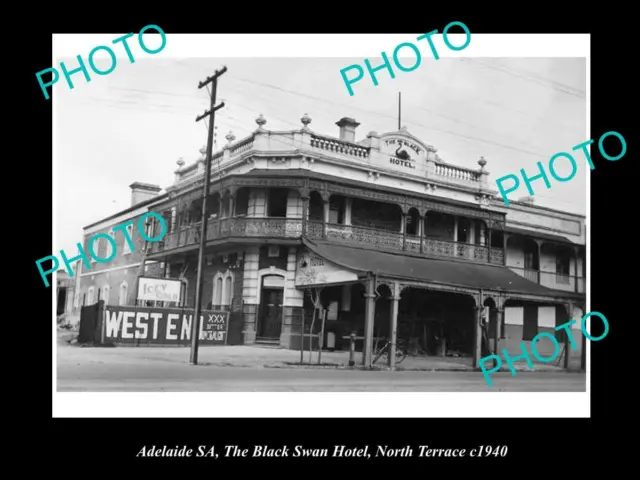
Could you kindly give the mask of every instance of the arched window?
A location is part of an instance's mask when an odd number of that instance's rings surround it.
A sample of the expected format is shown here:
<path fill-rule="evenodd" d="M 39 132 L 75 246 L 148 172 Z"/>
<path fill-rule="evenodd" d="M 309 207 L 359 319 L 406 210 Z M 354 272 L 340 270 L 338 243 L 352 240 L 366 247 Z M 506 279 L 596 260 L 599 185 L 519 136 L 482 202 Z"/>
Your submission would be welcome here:
<path fill-rule="evenodd" d="M 104 301 L 105 305 L 108 305 L 109 303 L 110 287 L 109 285 L 104 285 L 106 286 L 103 286 L 102 298 L 100 298 Z"/>
<path fill-rule="evenodd" d="M 119 305 L 126 305 L 127 300 L 128 286 L 126 281 L 125 281 L 121 284 L 120 288 L 119 297 Z"/>
<path fill-rule="evenodd" d="M 220 307 L 229 306 L 233 298 L 234 274 L 228 271 L 224 273 L 216 273 L 213 280 L 212 306 Z"/>
<path fill-rule="evenodd" d="M 220 306 L 222 303 L 223 280 L 221 276 L 218 276 L 215 281 L 214 293 L 213 300 L 212 304 L 216 306 Z"/>
<path fill-rule="evenodd" d="M 86 305 L 92 305 L 94 302 L 94 287 L 92 286 L 93 287 L 89 287 L 87 294 Z"/>
<path fill-rule="evenodd" d="M 115 256 L 116 253 L 117 255 L 117 249 L 115 235 L 116 233 L 113 229 L 108 232 L 109 237 L 114 241 L 110 241 L 106 239 L 104 240 L 107 244 L 106 258 L 111 258 L 111 256 Z"/>
<path fill-rule="evenodd" d="M 92 264 L 96 262 L 96 260 L 93 256 L 99 256 L 100 244 L 102 239 L 101 238 L 97 238 L 92 241 L 91 240 L 88 242 L 87 249 L 87 254 L 89 257 L 90 261 Z M 93 251 L 93 255 L 92 256 L 91 251 Z"/>
<path fill-rule="evenodd" d="M 233 278 L 232 274 L 228 274 L 228 275 L 225 279 L 224 292 L 224 296 L 222 301 L 222 305 L 226 306 L 230 306 L 233 298 Z"/>
<path fill-rule="evenodd" d="M 133 232 L 133 224 L 131 224 L 126 226 L 127 237 L 131 239 L 131 243 L 134 243 Z M 127 254 L 131 252 L 132 251 L 130 245 L 129 246 L 129 242 L 125 237 L 124 241 L 122 254 Z"/>

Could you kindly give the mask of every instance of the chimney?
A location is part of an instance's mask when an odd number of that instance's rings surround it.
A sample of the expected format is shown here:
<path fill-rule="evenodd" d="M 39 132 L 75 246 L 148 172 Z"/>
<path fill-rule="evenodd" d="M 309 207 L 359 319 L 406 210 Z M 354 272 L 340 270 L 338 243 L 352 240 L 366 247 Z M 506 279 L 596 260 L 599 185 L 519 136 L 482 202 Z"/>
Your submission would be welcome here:
<path fill-rule="evenodd" d="M 344 117 L 335 124 L 340 127 L 339 134 L 339 139 L 345 141 L 355 143 L 355 130 L 360 124 L 353 119 L 348 117 Z"/>
<path fill-rule="evenodd" d="M 131 191 L 131 206 L 133 206 L 157 196 L 161 189 L 159 186 L 155 185 L 138 182 L 135 182 L 130 185 Z"/>
<path fill-rule="evenodd" d="M 534 205 L 535 201 L 534 197 L 532 196 L 523 196 L 525 197 L 520 197 L 517 201 L 522 203 L 530 205 Z"/>

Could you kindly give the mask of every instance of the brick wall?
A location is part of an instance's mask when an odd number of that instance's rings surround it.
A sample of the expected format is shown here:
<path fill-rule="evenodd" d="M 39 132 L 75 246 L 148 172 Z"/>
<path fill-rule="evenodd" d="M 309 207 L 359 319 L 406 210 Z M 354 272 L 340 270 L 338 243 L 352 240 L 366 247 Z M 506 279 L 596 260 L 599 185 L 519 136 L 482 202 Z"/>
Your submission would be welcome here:
<path fill-rule="evenodd" d="M 521 355 L 523 353 L 519 344 L 522 342 L 526 345 L 527 350 L 535 366 L 543 364 L 535 358 L 531 349 L 531 341 L 523 341 L 523 325 L 512 325 L 506 324 L 504 333 L 506 338 L 500 340 L 499 345 L 500 356 L 503 357 L 503 367 L 508 368 L 503 356 L 502 351 L 504 348 L 508 351 L 511 358 Z M 572 336 L 578 348 L 574 350 L 569 343 L 569 368 L 573 370 L 580 369 L 581 364 L 580 359 L 583 346 L 582 334 L 579 328 L 572 330 Z M 543 338 L 536 342 L 536 350 L 541 357 L 546 358 L 551 356 L 554 351 L 554 343 L 548 338 Z M 544 365 L 556 365 L 560 367 L 564 367 L 564 358 L 559 356 L 551 362 Z M 548 327 L 538 327 L 538 333 L 546 332 L 556 336 L 556 332 L 554 328 Z M 516 365 L 526 365 L 525 359 L 516 362 Z M 560 349 L 559 353 L 562 353 L 564 345 L 559 339 Z"/>
<path fill-rule="evenodd" d="M 231 273 L 233 280 L 233 285 L 231 301 L 236 303 L 242 299 L 243 279 L 243 272 L 241 268 L 235 269 L 229 269 L 230 264 L 222 262 L 222 257 L 218 255 L 211 255 L 208 262 L 205 258 L 205 265 L 203 271 L 202 307 L 206 309 L 221 309 L 222 305 L 213 305 L 214 285 L 214 281 L 217 280 L 216 274 L 220 274 L 224 284 L 227 272 Z M 191 265 L 185 275 L 186 280 L 185 305 L 191 308 L 195 308 L 196 278 L 196 271 L 197 257 L 190 257 L 189 264 Z M 170 278 L 178 278 L 181 270 L 181 264 L 170 263 Z"/>
<path fill-rule="evenodd" d="M 88 272 L 81 275 L 81 283 L 79 303 L 81 305 L 90 288 L 94 287 L 94 292 L 93 301 L 97 301 L 98 289 L 101 289 L 101 299 L 105 300 L 104 293 L 105 286 L 109 286 L 109 296 L 106 300 L 107 304 L 114 305 L 119 305 L 120 291 L 123 282 L 127 282 L 125 305 L 135 305 L 136 301 L 136 289 L 137 277 L 139 273 L 139 265 L 135 265 L 113 270 L 104 270 L 94 273 Z M 160 263 L 148 264 L 144 275 L 151 277 L 162 277 L 163 269 Z"/>
<path fill-rule="evenodd" d="M 88 266 L 84 261 L 80 260 L 82 271 L 80 279 L 79 298 L 79 305 L 82 305 L 84 299 L 88 297 L 89 289 L 93 287 L 93 300 L 98 301 L 98 289 L 100 289 L 100 298 L 104 300 L 105 287 L 109 286 L 108 303 L 114 305 L 119 305 L 120 290 L 124 281 L 127 285 L 126 300 L 126 305 L 135 305 L 136 299 L 136 283 L 137 277 L 140 272 L 140 264 L 144 254 L 145 241 L 138 230 L 138 222 L 143 214 L 141 213 L 126 220 L 121 219 L 90 233 L 85 233 L 83 240 L 83 248 L 90 262 Z M 113 228 L 133 220 L 130 236 L 134 247 L 128 252 L 124 252 L 126 240 L 123 231 L 114 232 L 112 237 L 116 244 L 114 257 L 107 262 L 101 263 L 93 260 L 90 253 L 89 244 L 91 239 L 98 233 L 109 234 Z M 113 253 L 110 242 L 103 237 L 93 243 L 93 250 L 96 256 L 102 259 L 108 258 Z M 159 262 L 148 262 L 143 276 L 162 277 L 165 266 Z M 79 250 L 66 252 L 69 259 L 79 254 Z"/>

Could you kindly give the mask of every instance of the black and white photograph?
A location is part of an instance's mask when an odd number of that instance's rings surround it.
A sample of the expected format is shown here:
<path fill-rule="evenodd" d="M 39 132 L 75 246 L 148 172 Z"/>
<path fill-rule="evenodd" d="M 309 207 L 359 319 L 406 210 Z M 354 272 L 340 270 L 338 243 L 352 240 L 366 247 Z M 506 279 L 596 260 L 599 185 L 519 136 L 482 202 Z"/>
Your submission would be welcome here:
<path fill-rule="evenodd" d="M 589 132 L 589 35 L 568 36 L 566 44 L 516 35 L 482 35 L 482 42 L 472 35 L 468 47 L 458 51 L 447 48 L 441 34 L 432 36 L 438 59 L 417 35 L 262 35 L 259 40 L 231 41 L 231 35 L 166 35 L 164 48 L 153 55 L 141 50 L 135 35 L 130 41 L 134 64 L 121 47 L 112 46 L 118 62 L 111 72 L 85 79 L 79 70 L 53 85 L 54 260 L 41 263 L 42 280 L 55 290 L 54 406 L 62 415 L 237 416 L 588 416 L 589 341 L 582 327 L 589 308 L 589 150 L 596 151 L 601 132 Z M 118 35 L 55 35 L 53 64 L 78 69 L 77 53 L 111 43 Z M 172 394 L 197 394 L 183 413 L 163 409 Z M 128 393 L 127 400 L 84 401 L 78 393 Z M 96 54 L 91 68 L 108 72 L 113 60 L 104 52 Z M 385 411 L 383 403 L 397 395 L 407 399 L 403 407 Z M 617 139 L 606 139 L 605 147 L 611 157 L 621 150 Z M 145 33 L 148 49 L 159 49 L 161 37 Z M 463 45 L 465 34 L 452 28 L 448 41 Z M 152 394 L 155 400 L 134 405 L 135 394 Z M 322 413 L 310 405 L 322 393 Z M 405 48 L 391 55 L 403 41 L 420 49 Z M 260 395 L 276 391 L 281 401 Z"/>

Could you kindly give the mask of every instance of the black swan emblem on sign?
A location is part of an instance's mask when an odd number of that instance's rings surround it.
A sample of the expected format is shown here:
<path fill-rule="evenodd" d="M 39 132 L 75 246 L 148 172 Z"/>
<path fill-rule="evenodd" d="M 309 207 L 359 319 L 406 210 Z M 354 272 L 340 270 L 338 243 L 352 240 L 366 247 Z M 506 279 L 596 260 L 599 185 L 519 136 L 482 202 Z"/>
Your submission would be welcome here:
<path fill-rule="evenodd" d="M 401 150 L 403 146 L 399 146 L 395 153 L 395 156 L 401 159 L 405 160 L 409 160 L 411 159 L 409 155 L 406 151 L 407 150 Z"/>

